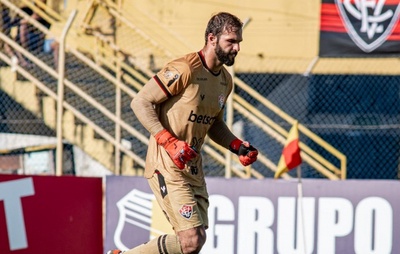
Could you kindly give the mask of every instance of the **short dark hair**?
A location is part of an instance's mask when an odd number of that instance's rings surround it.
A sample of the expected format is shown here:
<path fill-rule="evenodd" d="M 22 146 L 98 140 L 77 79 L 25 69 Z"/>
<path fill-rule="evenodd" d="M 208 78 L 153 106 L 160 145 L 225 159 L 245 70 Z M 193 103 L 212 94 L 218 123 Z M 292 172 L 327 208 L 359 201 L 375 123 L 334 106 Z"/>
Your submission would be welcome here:
<path fill-rule="evenodd" d="M 221 35 L 225 28 L 229 32 L 235 29 L 240 29 L 243 27 L 243 23 L 239 18 L 232 14 L 225 12 L 220 12 L 212 16 L 207 25 L 205 32 L 205 42 L 207 45 L 207 40 L 208 34 L 212 33 L 214 35 L 218 37 Z"/>

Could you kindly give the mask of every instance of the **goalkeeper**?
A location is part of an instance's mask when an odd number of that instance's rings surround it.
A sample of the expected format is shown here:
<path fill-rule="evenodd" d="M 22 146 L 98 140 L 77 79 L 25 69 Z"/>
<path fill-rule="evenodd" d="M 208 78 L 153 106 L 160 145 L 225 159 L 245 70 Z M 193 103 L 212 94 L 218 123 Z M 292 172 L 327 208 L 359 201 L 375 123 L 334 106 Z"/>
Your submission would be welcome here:
<path fill-rule="evenodd" d="M 125 251 L 115 250 L 108 252 L 112 254 L 123 253 L 127 254 L 146 253 L 152 254 L 165 253 L 199 253 L 206 240 L 206 230 L 208 226 L 208 218 L 207 211 L 209 204 L 208 196 L 204 174 L 202 168 L 202 159 L 200 151 L 207 135 L 214 141 L 238 155 L 241 163 L 246 166 L 251 164 L 257 160 L 258 151 L 248 143 L 237 138 L 228 128 L 223 120 L 224 106 L 233 86 L 232 77 L 223 65 L 230 66 L 234 64 L 235 58 L 239 51 L 242 38 L 242 23 L 239 18 L 231 14 L 223 12 L 212 16 L 208 23 L 205 33 L 205 45 L 202 50 L 184 56 L 168 63 L 150 80 L 145 85 L 132 101 L 131 106 L 138 119 L 151 134 L 146 160 L 145 175 L 158 202 L 177 235 L 163 235 L 133 249 Z"/>

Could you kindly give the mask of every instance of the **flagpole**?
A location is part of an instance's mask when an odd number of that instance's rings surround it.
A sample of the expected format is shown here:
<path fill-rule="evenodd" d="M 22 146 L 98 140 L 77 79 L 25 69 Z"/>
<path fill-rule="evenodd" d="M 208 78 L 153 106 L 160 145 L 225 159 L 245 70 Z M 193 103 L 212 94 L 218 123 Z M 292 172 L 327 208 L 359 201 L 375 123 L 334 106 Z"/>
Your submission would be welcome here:
<path fill-rule="evenodd" d="M 302 232 L 303 248 L 304 254 L 307 254 L 306 247 L 305 227 L 304 223 L 304 219 L 303 200 L 303 193 L 302 182 L 301 171 L 301 167 L 300 164 L 297 168 L 298 182 L 298 205 L 299 207 L 298 212 L 300 213 L 299 217 L 300 217 L 301 228 Z"/>

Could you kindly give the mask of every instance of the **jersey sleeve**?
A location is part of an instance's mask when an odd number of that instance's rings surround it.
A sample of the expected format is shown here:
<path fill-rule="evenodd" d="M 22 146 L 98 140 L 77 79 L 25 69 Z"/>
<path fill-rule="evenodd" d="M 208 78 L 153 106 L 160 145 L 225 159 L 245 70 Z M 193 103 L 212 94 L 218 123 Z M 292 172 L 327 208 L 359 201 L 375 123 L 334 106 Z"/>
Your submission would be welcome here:
<path fill-rule="evenodd" d="M 178 59 L 169 63 L 158 72 L 153 78 L 148 81 L 131 102 L 131 107 L 138 119 L 147 130 L 153 135 L 154 135 L 164 128 L 159 119 L 159 117 L 154 106 L 163 102 L 169 98 L 180 93 L 190 82 L 191 71 L 189 64 L 183 59 Z"/>
<path fill-rule="evenodd" d="M 131 103 L 131 107 L 133 111 L 138 119 L 147 130 L 153 135 L 154 135 L 163 129 L 163 127 L 159 119 L 155 109 L 153 105 L 161 103 L 167 99 L 165 95 L 161 90 L 153 79 L 150 79 L 145 85 L 133 99 Z"/>
<path fill-rule="evenodd" d="M 235 139 L 236 137 L 231 131 L 228 127 L 224 121 L 222 115 L 223 115 L 223 111 L 222 109 L 220 113 L 216 118 L 216 119 L 213 124 L 208 131 L 208 135 L 211 139 L 212 140 L 223 147 L 228 148 L 231 141 Z"/>
<path fill-rule="evenodd" d="M 184 88 L 190 84 L 191 76 L 191 68 L 188 63 L 188 62 L 183 59 L 178 59 L 169 63 L 160 70 L 154 77 L 155 80 L 163 91 L 169 97 L 179 94 Z"/>

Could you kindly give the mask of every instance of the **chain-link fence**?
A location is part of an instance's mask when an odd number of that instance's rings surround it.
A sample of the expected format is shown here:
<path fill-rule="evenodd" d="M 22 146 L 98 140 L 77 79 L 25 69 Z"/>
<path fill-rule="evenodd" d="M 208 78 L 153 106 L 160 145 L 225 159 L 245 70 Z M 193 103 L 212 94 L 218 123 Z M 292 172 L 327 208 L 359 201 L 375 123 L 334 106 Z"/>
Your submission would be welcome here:
<path fill-rule="evenodd" d="M 131 134 L 141 128 L 131 112 L 129 104 L 134 94 L 134 90 L 127 86 L 123 80 L 129 78 L 124 71 L 120 70 L 118 74 L 107 66 L 96 62 L 93 55 L 74 47 L 67 43 L 65 48 L 61 48 L 61 38 L 57 37 L 39 22 L 32 17 L 34 8 L 28 12 L 23 10 L 9 1 L 4 1 L 2 6 L 3 14 L 3 29 L 1 33 L 2 49 L 0 53 L 1 61 L 0 99 L 1 107 L 1 132 L 8 133 L 33 134 L 47 136 L 57 136 L 57 130 L 59 110 L 57 102 L 61 97 L 63 107 L 62 111 L 61 128 L 63 137 L 66 141 L 78 146 L 113 172 L 116 167 L 129 169 L 131 174 L 133 169 L 143 167 L 143 155 L 145 151 L 145 145 L 135 148 L 135 155 L 131 150 L 131 137 L 138 139 L 144 144 L 147 137 Z M 94 36 L 82 34 L 81 41 L 84 45 L 93 43 Z M 46 16 L 51 26 L 56 25 L 56 20 Z M 26 46 L 21 39 L 21 33 L 26 33 Z M 121 64 L 126 64 L 123 58 L 119 58 Z M 26 23 L 21 30 L 21 22 Z M 62 66 L 57 68 L 59 60 Z M 72 28 L 75 33 L 79 28 Z M 39 35 L 31 38 L 33 33 Z M 67 26 L 64 19 L 62 25 Z M 58 55 L 59 51 L 66 53 Z M 80 42 L 76 40 L 71 44 Z"/>
<path fill-rule="evenodd" d="M 54 175 L 56 170 L 55 164 L 56 164 L 56 145 L 40 145 L 38 146 L 26 146 L 19 148 L 2 149 L 0 153 L 0 165 L 1 173 L 14 174 L 41 175 Z M 76 175 L 73 146 L 69 144 L 63 144 L 63 175 Z M 4 134 L 2 138 L 6 139 Z"/>
<path fill-rule="evenodd" d="M 3 25 L 11 20 L 26 19 L 29 38 L 28 47 L 21 42 L 19 26 L 15 23 L 9 27 L 4 25 L 0 34 L 3 45 L 0 54 L 0 132 L 56 136 L 58 94 L 60 81 L 63 85 L 63 136 L 66 141 L 80 147 L 114 173 L 138 174 L 143 167 L 146 153 L 148 133 L 137 120 L 129 106 L 131 99 L 157 68 L 153 64 L 158 66 L 170 56 L 151 40 L 151 34 L 143 35 L 130 24 L 122 22 L 115 27 L 116 41 L 110 41 L 89 22 L 85 23 L 78 36 L 74 38 L 74 46 L 67 41 L 64 77 L 56 67 L 59 60 L 54 55 L 59 46 L 60 37 L 52 37 L 45 22 L 29 20 L 29 14 L 6 0 L 2 0 Z M 273 177 L 274 171 L 281 155 L 285 133 L 274 134 L 267 123 L 270 118 L 274 124 L 287 132 L 292 125 L 264 103 L 254 97 L 253 91 L 310 130 L 346 156 L 347 178 L 397 179 L 398 175 L 399 156 L 398 137 L 400 105 L 399 99 L 400 73 L 390 75 L 361 73 L 353 74 L 311 74 L 306 75 L 290 73 L 236 73 L 236 77 L 245 82 L 246 86 L 235 84 L 235 95 L 241 97 L 233 99 L 233 131 L 244 139 L 248 140 L 260 150 L 260 159 L 250 168 L 244 168 L 234 160 L 232 164 L 235 174 L 246 177 Z M 208 176 L 224 176 L 226 168 L 225 152 L 207 141 L 202 152 L 204 159 L 204 168 Z M 330 163 L 336 168 L 340 168 L 341 161 L 301 131 L 300 141 Z M 320 178 L 326 177 L 312 160 L 303 160 L 302 168 L 304 177 Z M 108 16 L 118 15 L 111 8 L 103 12 Z M 130 35 L 136 37 L 135 44 L 131 45 Z M 51 26 L 54 19 L 50 18 L 45 21 Z M 97 17 L 90 20 L 103 20 Z M 295 177 L 296 172 L 288 173 Z M 287 65 L 294 66 L 289 60 Z"/>
<path fill-rule="evenodd" d="M 307 76 L 288 74 L 238 74 L 238 76 L 281 109 L 346 155 L 347 159 L 347 178 L 355 178 L 394 179 L 398 178 L 399 154 L 399 123 L 400 103 L 399 98 L 400 76 L 372 75 L 312 75 Z M 246 129 L 246 137 L 272 157 L 274 161 L 278 161 L 281 149 L 271 146 L 272 141 L 258 138 L 255 134 L 258 130 L 253 130 L 250 123 Z M 330 155 L 307 139 L 305 135 L 300 135 L 300 141 L 312 147 L 328 160 Z M 306 177 L 319 177 L 314 170 L 309 170 L 307 165 L 303 165 Z M 253 99 L 238 89 L 239 94 L 251 102 Z M 265 114 L 270 114 L 269 110 L 260 105 L 258 108 Z M 285 123 L 281 123 L 287 129 L 291 128 Z"/>
<path fill-rule="evenodd" d="M 2 51 L 9 59 L 10 65 L 2 60 L 1 65 L 3 72 L 8 69 L 12 75 L 3 74 L 1 80 L 2 84 L 9 81 L 6 79 L 20 81 L 26 80 L 16 70 L 17 65 L 28 69 L 34 65 L 22 54 L 20 49 L 26 50 L 32 53 L 37 53 L 42 52 L 44 41 L 44 34 L 29 23 L 28 18 L 33 15 L 32 9 L 21 5 L 15 5 L 22 8 L 11 9 L 2 3 L 0 7 L 2 16 L 1 23 L 1 32 L 5 37 L 0 40 Z M 21 133 L 29 133 L 39 135 L 55 135 L 54 131 L 46 126 L 42 119 L 35 117 L 34 114 L 18 103 L 11 97 L 2 91 L 0 99 L 0 105 L 1 109 L 0 116 L 1 121 L 0 128 L 0 132 Z M 7 43 L 7 39 L 18 43 L 16 48 Z M 44 20 L 40 20 L 43 24 L 48 25 Z M 41 56 L 48 58 L 46 54 L 42 53 Z"/>

